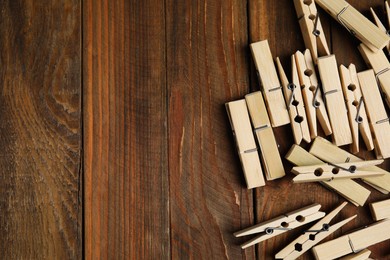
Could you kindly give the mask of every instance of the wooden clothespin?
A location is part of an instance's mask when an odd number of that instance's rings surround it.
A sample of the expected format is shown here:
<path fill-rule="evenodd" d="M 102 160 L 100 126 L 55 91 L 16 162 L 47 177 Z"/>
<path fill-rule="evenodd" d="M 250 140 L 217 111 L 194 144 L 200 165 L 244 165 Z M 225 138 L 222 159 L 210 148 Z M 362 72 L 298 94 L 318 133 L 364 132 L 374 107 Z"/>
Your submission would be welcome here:
<path fill-rule="evenodd" d="M 352 136 L 348 121 L 347 110 L 344 100 L 341 84 L 336 61 L 335 55 L 331 55 L 327 56 L 321 57 L 318 60 L 318 67 L 323 89 L 329 117 L 333 132 L 333 140 L 336 145 L 340 146 L 352 143 Z"/>
<path fill-rule="evenodd" d="M 385 219 L 390 219 L 390 199 L 381 201 L 378 202 L 370 203 L 370 209 L 373 217 L 375 221 L 377 221 Z"/>
<path fill-rule="evenodd" d="M 336 146 L 327 140 L 321 137 L 317 137 L 313 142 L 309 152 L 315 156 L 326 162 L 337 163 L 354 162 L 358 162 L 363 160 L 356 156 Z M 363 178 L 363 181 L 384 194 L 388 194 L 390 191 L 390 173 L 376 166 L 371 166 L 366 168 L 367 170 L 380 171 L 384 172 L 385 174 L 381 176 L 373 177 L 369 177 Z"/>
<path fill-rule="evenodd" d="M 299 50 L 294 54 L 295 58 L 299 77 L 302 90 L 303 99 L 305 104 L 306 113 L 312 140 L 317 136 L 317 118 L 326 136 L 332 134 L 332 130 L 328 115 L 326 109 L 325 104 L 322 98 L 322 92 L 318 82 L 313 61 L 309 50 L 307 48 L 302 54 Z"/>
<path fill-rule="evenodd" d="M 329 47 L 328 46 L 322 26 L 316 6 L 314 1 L 298 0 L 294 0 L 295 7 L 301 30 L 306 48 L 310 49 L 312 57 L 316 61 L 319 56 L 325 56 L 330 55 Z"/>
<path fill-rule="evenodd" d="M 335 259 L 351 253 L 356 253 L 370 246 L 381 242 L 390 239 L 390 219 L 384 221 L 378 222 L 370 226 L 329 241 L 317 246 L 312 249 L 316 259 Z"/>
<path fill-rule="evenodd" d="M 347 205 L 346 201 L 339 206 L 319 221 L 313 226 L 306 231 L 282 250 L 275 255 L 275 259 L 292 260 L 296 259 L 335 231 L 343 226 L 356 217 L 356 215 L 331 225 L 330 224 L 333 218 L 337 216 L 340 211 Z"/>
<path fill-rule="evenodd" d="M 286 105 L 283 95 L 281 85 L 279 81 L 267 39 L 259 42 L 252 43 L 250 46 L 252 53 L 253 58 L 256 68 L 258 75 L 260 83 L 261 81 L 263 95 L 266 103 L 272 127 L 276 127 L 284 125 L 290 123 L 289 116 Z"/>
<path fill-rule="evenodd" d="M 264 101 L 261 92 L 257 91 L 259 92 L 254 92 L 245 96 L 245 98 L 254 130 L 256 136 L 260 147 L 260 153 L 263 164 L 266 177 L 267 180 L 272 180 L 280 178 L 285 176 L 285 172 L 276 141 L 268 116 Z"/>
<path fill-rule="evenodd" d="M 282 85 L 285 98 L 287 101 L 287 107 L 289 112 L 290 118 L 290 123 L 293 131 L 294 139 L 296 144 L 300 144 L 302 140 L 310 144 L 311 140 L 306 114 L 300 86 L 299 81 L 297 69 L 294 56 L 291 57 L 292 65 L 292 81 L 290 84 L 279 59 L 276 60 L 280 78 Z"/>
<path fill-rule="evenodd" d="M 351 254 L 341 258 L 338 260 L 372 260 L 369 257 L 371 253 L 371 251 L 367 249 L 365 249 L 361 251 L 360 252 Z"/>
<path fill-rule="evenodd" d="M 374 171 L 369 169 L 367 170 L 363 168 L 366 167 L 383 163 L 383 160 L 370 160 L 372 161 L 351 162 L 347 163 L 333 164 L 322 164 L 310 166 L 300 166 L 292 168 L 292 172 L 297 175 L 293 180 L 294 183 L 312 182 L 325 181 L 331 181 L 335 179 L 356 178 L 360 178 L 378 176 L 385 174 L 381 171 Z"/>
<path fill-rule="evenodd" d="M 353 35 L 357 38 L 373 51 L 375 52 L 382 49 L 389 44 L 390 39 L 388 35 L 381 30 L 358 11 L 353 7 L 343 0 L 315 0 L 317 4 L 318 4 L 335 19 L 342 25 Z"/>
<path fill-rule="evenodd" d="M 240 100 L 234 101 L 225 104 L 226 108 L 237 147 L 244 174 L 248 189 L 266 185 L 265 183 L 256 145 L 254 137 L 253 137 L 251 125 L 249 117 L 246 103 L 244 99 Z"/>
<path fill-rule="evenodd" d="M 234 234 L 235 237 L 238 237 L 260 233 L 260 235 L 245 243 L 241 245 L 242 249 L 246 248 L 278 235 L 282 234 L 290 230 L 306 224 L 321 218 L 325 216 L 325 213 L 320 211 L 321 205 L 319 204 L 313 204 L 313 205 L 294 211 L 262 223 L 256 225 L 235 233 Z"/>
<path fill-rule="evenodd" d="M 371 133 L 369 123 L 366 112 L 360 88 L 360 85 L 357 76 L 356 68 L 354 64 L 350 64 L 348 68 L 340 64 L 340 74 L 345 100 L 348 110 L 349 123 L 350 125 L 352 136 L 353 141 L 352 146 L 352 152 L 355 153 L 359 152 L 359 130 L 361 134 L 368 151 L 370 151 L 374 149 L 373 139 Z"/>
<path fill-rule="evenodd" d="M 381 50 L 375 53 L 368 48 L 364 44 L 360 44 L 358 48 L 363 58 L 369 67 L 373 69 L 375 73 L 375 77 L 377 80 L 381 88 L 383 94 L 388 106 L 390 107 L 390 64 L 384 52 Z"/>
<path fill-rule="evenodd" d="M 385 107 L 382 101 L 380 93 L 375 76 L 373 70 L 366 70 L 368 71 L 359 72 L 358 77 L 364 99 L 364 101 L 372 132 L 373 132 L 374 140 L 375 151 L 378 158 L 390 158 L 390 131 L 389 116 L 387 115 Z"/>
<path fill-rule="evenodd" d="M 363 206 L 367 200 L 371 192 L 370 191 L 354 181 L 350 179 L 336 179 L 330 182 L 325 181 L 320 183 L 327 188 L 336 192 L 356 206 Z M 305 166 L 321 164 L 324 162 L 319 159 L 305 150 L 301 147 L 297 145 L 293 145 L 285 157 L 288 161 L 298 166 Z"/>
<path fill-rule="evenodd" d="M 386 28 L 380 20 L 373 9 L 374 8 L 370 8 L 370 10 L 372 14 L 376 24 L 379 29 L 380 29 L 387 34 L 389 34 L 389 30 L 386 29 Z M 388 1 L 385 1 L 385 7 L 387 16 L 388 28 L 390 28 L 390 10 L 389 6 Z M 386 47 L 389 52 L 390 50 L 390 46 L 389 43 Z"/>

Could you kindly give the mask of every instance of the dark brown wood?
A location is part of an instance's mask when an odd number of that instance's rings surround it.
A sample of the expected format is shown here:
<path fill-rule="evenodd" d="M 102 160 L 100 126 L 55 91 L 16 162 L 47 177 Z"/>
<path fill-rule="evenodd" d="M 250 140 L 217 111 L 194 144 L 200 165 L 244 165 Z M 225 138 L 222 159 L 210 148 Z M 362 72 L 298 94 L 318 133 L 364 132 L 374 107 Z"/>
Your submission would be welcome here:
<path fill-rule="evenodd" d="M 81 127 L 81 28 L 80 17 L 81 5 L 79 1 L 67 0 L 49 1 L 35 1 L 13 0 L 0 2 L 1 17 L 0 22 L 0 141 L 0 254 L 2 259 L 80 259 L 82 250 L 82 216 Z"/>
<path fill-rule="evenodd" d="M 169 205 L 167 145 L 167 115 L 165 17 L 164 2 L 155 0 L 143 1 L 114 1 L 104 0 L 100 1 L 86 0 L 84 4 L 83 22 L 84 34 L 84 149 L 85 191 L 85 259 L 122 259 L 167 259 L 170 255 Z"/>
<path fill-rule="evenodd" d="M 246 55 L 249 51 L 247 36 L 246 1 L 237 0 L 197 1 L 179 1 L 167 0 L 167 61 L 169 100 L 169 150 L 171 225 L 171 247 L 173 259 L 225 259 L 254 258 L 254 249 L 242 251 L 238 245 L 242 240 L 233 238 L 232 233 L 253 224 L 252 191 L 246 190 L 231 131 L 224 105 L 225 102 L 244 97 L 249 91 L 248 62 Z"/>

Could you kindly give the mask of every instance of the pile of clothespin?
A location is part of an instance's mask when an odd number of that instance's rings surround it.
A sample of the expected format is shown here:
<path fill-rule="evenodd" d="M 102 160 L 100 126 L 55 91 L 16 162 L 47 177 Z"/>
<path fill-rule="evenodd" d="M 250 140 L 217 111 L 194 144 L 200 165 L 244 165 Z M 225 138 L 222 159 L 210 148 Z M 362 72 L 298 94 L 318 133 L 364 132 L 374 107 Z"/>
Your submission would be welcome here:
<path fill-rule="evenodd" d="M 343 0 L 293 0 L 306 47 L 306 51 L 296 51 L 291 57 L 291 76 L 290 81 L 278 57 L 275 64 L 267 40 L 252 43 L 250 47 L 261 87 L 261 91 L 248 94 L 242 99 L 226 103 L 226 107 L 235 139 L 248 189 L 266 185 L 263 173 L 268 181 L 284 177 L 285 173 L 282 160 L 274 134 L 273 128 L 289 124 L 291 125 L 295 143 L 285 157 L 290 162 L 297 166 L 291 170 L 297 176 L 292 180 L 297 183 L 308 182 L 318 182 L 335 191 L 356 206 L 363 206 L 371 192 L 352 179 L 358 178 L 386 195 L 390 192 L 390 172 L 377 167 L 385 159 L 390 158 L 390 123 L 385 106 L 390 106 L 390 64 L 382 48 L 390 49 L 390 35 L 371 8 L 377 26 Z M 336 55 L 330 53 L 315 3 L 316 2 L 361 42 L 358 48 L 370 69 L 365 71 L 357 72 L 354 64 L 337 66 Z M 313 252 L 318 259 L 329 259 L 356 252 L 368 246 L 390 238 L 390 221 L 387 220 L 327 243 L 314 247 Z M 234 234 L 238 236 L 262 232 L 263 235 L 244 244 L 244 248 L 294 228 L 323 217 L 324 213 L 318 211 L 320 205 L 315 205 Z M 309 231 L 300 237 L 286 248 L 277 254 L 276 258 L 287 259 L 294 259 L 312 247 L 336 229 L 348 222 L 351 218 L 331 226 L 327 223 L 346 205 L 344 203 L 311 228 L 315 234 Z M 374 150 L 378 160 L 365 161 L 337 146 L 350 145 L 352 154 L 359 152 L 359 132 L 368 151 Z M 375 216 L 382 215 L 378 210 L 388 216 L 390 211 L 389 201 L 372 203 L 371 208 L 375 220 L 380 220 Z M 317 135 L 317 120 L 325 135 L 333 137 L 331 142 Z M 309 152 L 298 145 L 303 141 L 312 144 Z M 390 26 L 390 8 L 386 1 L 386 8 Z M 383 235 L 378 236 L 375 232 L 378 228 Z M 297 216 L 301 216 L 303 221 L 298 220 Z M 331 249 L 334 244 L 338 250 Z"/>
<path fill-rule="evenodd" d="M 366 248 L 377 243 L 390 239 L 390 229 L 389 206 L 390 200 L 371 204 L 371 209 L 382 212 L 374 213 L 382 216 L 375 220 L 382 220 L 371 225 L 316 246 L 321 241 L 356 217 L 356 214 L 337 223 L 331 224 L 331 222 L 345 206 L 347 202 L 343 203 L 327 215 L 323 212 L 319 211 L 322 205 L 314 204 L 309 206 L 256 225 L 233 234 L 237 237 L 249 235 L 261 234 L 240 246 L 244 249 L 263 241 L 314 221 L 319 220 L 316 224 L 311 227 L 275 255 L 275 259 L 295 259 L 311 249 L 312 249 L 316 259 L 335 259 L 350 254 L 352 254 L 343 259 L 369 259 L 370 251 Z"/>

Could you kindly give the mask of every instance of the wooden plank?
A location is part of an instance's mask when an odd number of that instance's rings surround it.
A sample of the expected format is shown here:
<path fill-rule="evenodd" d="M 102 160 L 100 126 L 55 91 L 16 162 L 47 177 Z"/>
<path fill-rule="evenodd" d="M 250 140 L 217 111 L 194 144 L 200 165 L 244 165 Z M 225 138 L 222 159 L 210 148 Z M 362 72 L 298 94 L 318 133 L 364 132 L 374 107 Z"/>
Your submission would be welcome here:
<path fill-rule="evenodd" d="M 371 192 L 370 191 L 354 181 L 349 179 L 342 179 L 338 180 L 334 180 L 330 182 L 325 181 L 320 183 L 328 188 L 337 192 L 343 197 L 352 203 L 356 206 L 363 206 L 367 200 Z M 323 163 L 322 161 L 305 150 L 301 146 L 293 145 L 287 154 L 285 158 L 290 162 L 297 166 L 314 165 Z"/>
<path fill-rule="evenodd" d="M 347 161 L 353 162 L 357 162 L 362 161 L 362 159 L 343 150 L 334 145 L 325 139 L 321 137 L 317 137 L 314 141 L 311 147 L 309 152 L 315 156 L 327 162 L 338 163 L 342 163 Z M 390 191 L 390 173 L 376 166 L 371 166 L 364 169 L 371 169 L 375 171 L 383 171 L 386 173 L 382 176 L 365 178 L 363 180 L 368 184 L 385 194 L 388 194 Z"/>
<path fill-rule="evenodd" d="M 370 203 L 370 209 L 373 217 L 375 221 L 378 221 L 384 219 L 390 218 L 390 199 L 386 200 Z"/>
<path fill-rule="evenodd" d="M 170 258 L 168 162 L 167 132 L 166 43 L 164 3 L 160 1 L 100 1 L 88 0 L 83 4 L 84 82 L 84 147 L 85 193 L 85 259 L 116 258 L 143 259 Z"/>
<path fill-rule="evenodd" d="M 169 147 L 169 181 L 171 251 L 171 259 L 229 259 L 256 258 L 254 249 L 241 250 L 237 245 L 241 242 L 232 236 L 232 232 L 253 224 L 253 192 L 246 189 L 227 115 L 223 108 L 224 103 L 242 98 L 249 92 L 249 79 L 248 75 L 250 60 L 245 51 L 250 49 L 247 34 L 247 2 L 239 0 L 219 1 L 202 0 L 198 1 L 182 1 L 166 0 L 167 56 L 168 111 Z"/>
<path fill-rule="evenodd" d="M 81 111 L 81 38 L 80 15 L 81 5 L 80 1 L 66 0 L 52 1 L 49 5 L 44 1 L 12 1 L 0 2 L 1 17 L 0 32 L 4 36 L 0 38 L 0 94 L 0 143 L 1 147 L 0 158 L 0 250 L 2 259 L 82 259 L 82 218 Z"/>

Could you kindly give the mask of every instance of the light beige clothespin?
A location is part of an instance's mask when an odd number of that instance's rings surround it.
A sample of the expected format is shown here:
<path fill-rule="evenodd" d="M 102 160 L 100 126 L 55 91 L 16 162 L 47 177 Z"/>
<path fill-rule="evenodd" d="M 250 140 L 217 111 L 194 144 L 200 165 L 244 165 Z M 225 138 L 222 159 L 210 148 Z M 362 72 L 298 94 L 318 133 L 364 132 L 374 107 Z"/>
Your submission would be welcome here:
<path fill-rule="evenodd" d="M 300 144 L 302 140 L 310 144 L 311 140 L 310 133 L 309 129 L 303 100 L 296 65 L 294 56 L 293 55 L 291 61 L 292 67 L 292 81 L 290 84 L 279 59 L 278 57 L 276 61 L 279 73 L 279 75 L 282 85 L 285 98 L 287 101 L 287 107 L 289 112 L 290 118 L 290 123 L 293 131 L 294 139 L 296 144 Z"/>
<path fill-rule="evenodd" d="M 294 0 L 295 7 L 301 30 L 306 48 L 310 49 L 313 58 L 316 63 L 318 56 L 325 56 L 330 54 L 329 48 L 327 43 L 320 19 L 316 6 L 314 1 L 300 0 Z"/>
<path fill-rule="evenodd" d="M 233 102 L 226 103 L 226 108 L 235 139 L 246 182 L 248 189 L 266 185 L 265 183 L 262 170 L 255 140 L 252 133 L 252 129 L 247 108 L 246 102 L 243 98 L 242 100 L 233 101 Z"/>
<path fill-rule="evenodd" d="M 325 181 L 331 181 L 335 179 L 354 178 L 360 178 L 378 176 L 385 174 L 381 171 L 369 170 L 363 169 L 366 167 L 383 163 L 383 160 L 371 160 L 369 161 L 353 162 L 336 164 L 330 163 L 326 164 L 322 164 L 310 166 L 300 166 L 292 168 L 292 172 L 297 175 L 293 180 L 294 183 L 312 182 Z"/>
<path fill-rule="evenodd" d="M 390 199 L 386 200 L 370 203 L 370 209 L 373 217 L 375 221 L 378 221 L 384 219 L 390 219 Z"/>
<path fill-rule="evenodd" d="M 371 67 L 374 71 L 376 80 L 377 80 L 388 106 L 390 107 L 390 64 L 383 50 L 380 50 L 376 53 L 372 51 L 363 44 L 360 44 L 358 48 L 363 58 L 369 67 Z"/>
<path fill-rule="evenodd" d="M 339 75 L 335 55 L 331 55 L 327 56 L 321 57 L 318 60 L 318 67 L 323 89 L 329 117 L 333 132 L 333 140 L 336 145 L 340 146 L 352 143 L 352 136 L 351 131 L 348 120 L 347 109 L 345 104 Z"/>
<path fill-rule="evenodd" d="M 368 71 L 359 72 L 358 77 L 364 99 L 365 104 L 367 113 L 370 123 L 371 129 L 373 133 L 375 150 L 377 158 L 390 158 L 390 130 L 389 117 L 386 112 L 379 90 L 375 76 L 373 70 L 366 70 Z"/>
<path fill-rule="evenodd" d="M 373 8 L 370 8 L 370 10 L 372 14 L 376 24 L 378 28 L 382 30 L 384 32 L 389 35 L 389 30 L 386 29 L 386 28 L 380 20 L 376 14 Z M 389 6 L 388 1 L 385 1 L 385 6 L 388 25 L 388 28 L 390 28 L 390 10 Z M 389 43 L 386 47 L 389 52 L 390 50 L 390 46 Z"/>
<path fill-rule="evenodd" d="M 313 142 L 309 152 L 315 156 L 326 162 L 337 163 L 354 162 L 358 162 L 363 160 L 360 158 L 336 146 L 327 140 L 321 137 L 317 137 Z M 388 194 L 390 191 L 390 172 L 384 170 L 376 166 L 370 166 L 365 169 L 376 171 L 381 171 L 385 173 L 384 175 L 375 177 L 369 177 L 363 178 L 363 181 L 384 194 Z"/>
<path fill-rule="evenodd" d="M 285 176 L 285 172 L 276 141 L 267 112 L 263 98 L 261 92 L 257 91 L 247 95 L 245 97 L 251 120 L 258 143 L 260 147 L 260 153 L 264 167 L 265 172 L 267 180 L 272 180 L 280 178 Z"/>
<path fill-rule="evenodd" d="M 258 75 L 260 83 L 261 81 L 263 95 L 265 100 L 269 115 L 272 127 L 276 127 L 284 125 L 290 123 L 289 116 L 284 98 L 283 96 L 282 89 L 275 67 L 269 45 L 267 40 L 253 43 L 250 46 L 253 58 L 256 68 Z"/>
<path fill-rule="evenodd" d="M 389 44 L 390 39 L 388 35 L 380 29 L 374 24 L 353 7 L 343 0 L 315 0 L 317 4 L 318 4 L 352 34 L 365 44 L 368 47 L 375 52 L 382 49 Z"/>
<path fill-rule="evenodd" d="M 325 216 L 325 213 L 320 211 L 321 205 L 319 204 L 313 204 L 313 205 L 294 211 L 262 223 L 256 225 L 235 233 L 234 234 L 235 237 L 238 237 L 260 233 L 262 234 L 243 244 L 240 246 L 244 249 L 248 247 L 256 244 L 273 237 L 284 233 L 290 230 L 306 224 L 321 218 Z"/>
<path fill-rule="evenodd" d="M 308 49 L 303 52 L 298 51 L 294 54 L 295 57 L 300 83 L 302 90 L 303 99 L 305 104 L 305 108 L 309 127 L 312 140 L 317 136 L 317 118 L 326 136 L 332 134 L 332 130 L 328 115 L 326 109 L 325 104 L 322 98 L 322 92 L 318 82 L 313 61 L 309 50 Z"/>
<path fill-rule="evenodd" d="M 388 219 L 374 224 L 363 229 L 359 230 L 329 241 L 317 246 L 313 248 L 313 252 L 315 256 L 315 258 L 320 260 L 325 259 L 335 259 L 346 255 L 352 253 L 356 253 L 370 246 L 381 242 L 390 239 L 390 219 Z"/>
<path fill-rule="evenodd" d="M 347 205 L 346 201 L 339 206 L 319 221 L 313 226 L 307 230 L 300 236 L 292 242 L 282 250 L 275 255 L 275 259 L 292 260 L 296 259 L 335 231 L 343 226 L 356 217 L 356 215 L 331 225 L 330 224 L 333 218 L 337 216 L 340 211 Z"/>
<path fill-rule="evenodd" d="M 363 206 L 367 200 L 371 192 L 367 189 L 353 180 L 351 179 L 336 179 L 329 182 L 327 181 L 319 182 L 327 188 L 336 192 L 356 206 Z M 306 166 L 313 165 L 321 164 L 325 163 L 299 146 L 294 144 L 286 155 L 285 158 L 290 162 L 298 166 Z"/>
<path fill-rule="evenodd" d="M 355 153 L 359 152 L 359 130 L 361 134 L 368 151 L 370 151 L 374 149 L 373 139 L 371 133 L 369 124 L 363 99 L 360 88 L 360 85 L 357 76 L 356 68 L 354 64 L 350 64 L 348 68 L 340 64 L 340 74 L 345 101 L 348 109 L 348 114 L 350 126 L 352 134 L 353 141 L 352 146 L 352 152 Z"/>

